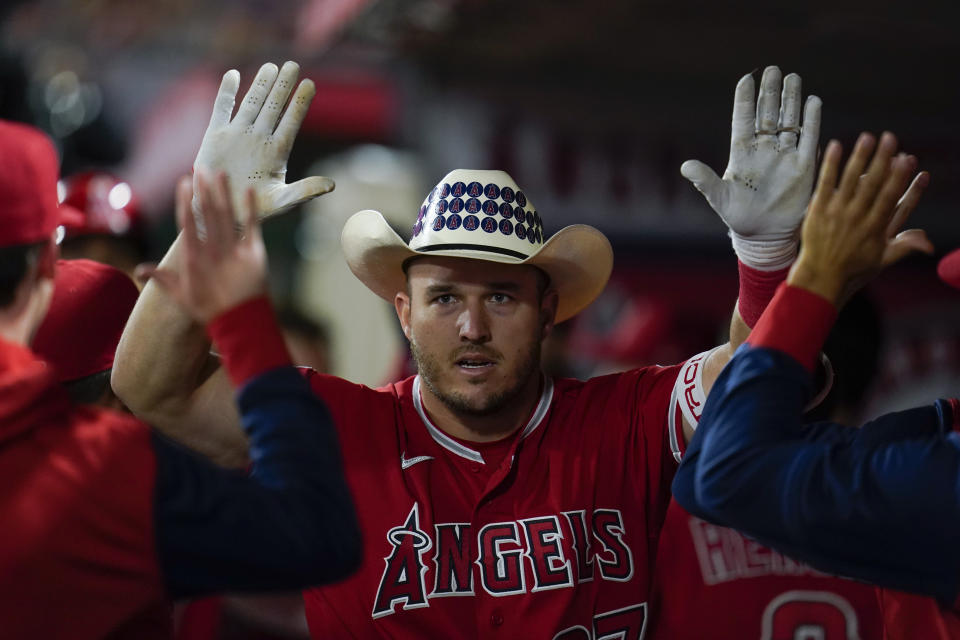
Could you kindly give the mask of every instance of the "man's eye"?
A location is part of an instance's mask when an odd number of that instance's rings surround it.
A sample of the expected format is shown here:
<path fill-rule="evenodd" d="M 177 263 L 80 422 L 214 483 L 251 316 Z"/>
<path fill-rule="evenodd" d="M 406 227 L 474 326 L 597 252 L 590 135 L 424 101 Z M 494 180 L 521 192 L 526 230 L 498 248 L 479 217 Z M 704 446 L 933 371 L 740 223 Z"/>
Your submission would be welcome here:
<path fill-rule="evenodd" d="M 501 293 L 495 293 L 490 296 L 492 302 L 500 304 L 508 302 L 511 298 L 507 294 Z"/>
<path fill-rule="evenodd" d="M 434 302 L 444 305 L 452 303 L 455 299 L 452 294 L 444 294 L 434 298 Z"/>

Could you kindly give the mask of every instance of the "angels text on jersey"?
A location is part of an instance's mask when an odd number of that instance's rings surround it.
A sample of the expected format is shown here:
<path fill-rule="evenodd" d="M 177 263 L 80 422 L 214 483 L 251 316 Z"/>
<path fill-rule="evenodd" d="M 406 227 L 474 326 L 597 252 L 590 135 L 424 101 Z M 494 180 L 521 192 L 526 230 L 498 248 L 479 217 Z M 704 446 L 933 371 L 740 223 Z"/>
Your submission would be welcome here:
<path fill-rule="evenodd" d="M 392 615 L 401 608 L 405 610 L 428 607 L 432 598 L 474 596 L 481 590 L 494 597 L 505 597 L 551 589 L 572 588 L 579 584 L 597 579 L 624 582 L 631 580 L 634 574 L 633 555 L 625 540 L 626 535 L 620 510 L 599 508 L 590 513 L 580 510 L 510 521 L 486 523 L 476 531 L 471 523 L 435 523 L 430 533 L 421 526 L 419 505 L 415 502 L 404 522 L 389 530 L 386 537 L 390 545 L 371 614 L 376 618 Z"/>

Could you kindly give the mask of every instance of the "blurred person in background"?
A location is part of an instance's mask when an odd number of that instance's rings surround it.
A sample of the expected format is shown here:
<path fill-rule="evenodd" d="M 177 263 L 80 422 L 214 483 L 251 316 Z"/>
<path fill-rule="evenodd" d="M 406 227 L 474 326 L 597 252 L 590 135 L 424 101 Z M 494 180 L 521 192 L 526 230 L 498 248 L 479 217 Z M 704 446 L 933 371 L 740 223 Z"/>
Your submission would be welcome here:
<path fill-rule="evenodd" d="M 65 216 L 63 223 L 65 235 L 61 245 L 61 255 L 66 259 L 88 259 L 110 265 L 133 278 L 135 269 L 146 257 L 145 221 L 141 213 L 139 202 L 128 183 L 108 173 L 101 171 L 87 171 L 73 175 L 60 183 L 61 201 L 80 214 Z"/>
<path fill-rule="evenodd" d="M 834 325 L 826 339 L 822 350 L 833 372 L 827 395 L 818 403 L 811 402 L 811 408 L 803 414 L 806 422 L 830 421 L 856 428 L 863 422 L 863 412 L 874 389 L 880 370 L 880 355 L 885 346 L 884 333 L 884 322 L 876 302 L 869 292 L 861 290 L 854 293 L 839 312 Z"/>
<path fill-rule="evenodd" d="M 5 522 L 4 543 L 0 548 L 0 617 L 10 638 L 169 638 L 169 619 L 162 614 L 165 599 L 228 590 L 292 589 L 341 577 L 355 567 L 360 545 L 351 502 L 340 467 L 337 443 L 328 414 L 291 366 L 265 297 L 265 256 L 250 202 L 246 240 L 233 239 L 234 214 L 223 183 L 199 186 L 203 207 L 196 225 L 190 212 L 190 184 L 182 184 L 178 194 L 179 219 L 186 227 L 188 266 L 173 277 L 162 271 L 155 274 L 172 297 L 215 335 L 237 389 L 245 427 L 256 456 L 250 476 L 240 476 L 183 451 L 131 416 L 90 405 L 73 405 L 56 378 L 56 371 L 28 348 L 52 301 L 58 250 L 56 239 L 62 213 L 56 197 L 58 158 L 49 138 L 32 127 L 0 121 L 0 411 L 0 517 Z M 259 312 L 259 354 L 241 353 L 235 347 Z M 202 223 L 209 233 L 202 243 L 195 226 Z"/>
<path fill-rule="evenodd" d="M 305 214 L 291 237 L 301 259 L 293 273 L 290 303 L 314 321 L 322 322 L 331 339 L 328 345 L 328 373 L 375 388 L 410 376 L 414 371 L 405 339 L 397 322 L 394 309 L 354 277 L 344 259 L 340 242 L 340 232 L 347 218 L 358 209 L 373 208 L 382 212 L 395 229 L 406 229 L 409 211 L 419 209 L 423 193 L 431 186 L 422 173 L 420 154 L 374 145 L 363 145 L 321 156 L 308 165 L 307 175 L 336 176 L 336 190 L 301 207 Z"/>
<path fill-rule="evenodd" d="M 728 344 L 674 367 L 653 367 L 579 383 L 540 377 L 539 345 L 555 324 L 574 315 L 600 293 L 613 258 L 607 240 L 589 226 L 568 227 L 544 242 L 541 216 L 508 175 L 499 171 L 454 170 L 425 199 L 408 246 L 375 211 L 359 211 L 345 225 L 341 242 L 350 268 L 374 292 L 393 303 L 418 362 L 420 375 L 375 391 L 331 377 L 309 374 L 313 389 L 330 403 L 341 429 L 351 487 L 360 498 L 367 551 L 360 573 L 339 585 L 304 592 L 313 636 L 457 637 L 485 630 L 516 636 L 594 637 L 616 631 L 638 636 L 647 625 L 647 581 L 669 496 L 665 490 L 714 377 L 754 324 L 796 255 L 798 230 L 813 184 L 820 104 L 813 96 L 802 105 L 799 77 L 771 67 L 764 72 L 757 100 L 752 75 L 742 78 L 735 93 L 730 159 L 724 179 L 696 160 L 681 168 L 729 226 L 740 265 L 741 289 Z M 117 391 L 134 410 L 177 439 L 210 457 L 243 450 L 219 371 L 201 379 L 194 372 L 212 370 L 208 341 L 195 323 L 167 303 L 161 290 L 147 285 L 123 336 L 112 381 Z M 264 64 L 234 115 L 239 74 L 226 73 L 194 168 L 227 170 L 236 189 L 252 185 L 266 214 L 331 190 L 333 184 L 320 176 L 285 185 L 285 160 L 314 89 L 307 80 L 294 90 L 298 67 L 289 61 L 281 68 Z M 162 264 L 176 264 L 183 238 L 174 242 Z"/>
<path fill-rule="evenodd" d="M 320 373 L 329 373 L 332 367 L 331 360 L 331 349 L 329 333 L 325 324 L 311 318 L 297 308 L 289 304 L 280 307 L 277 313 L 279 324 L 284 335 L 286 345 L 291 354 L 291 358 L 296 366 L 308 367 Z"/>

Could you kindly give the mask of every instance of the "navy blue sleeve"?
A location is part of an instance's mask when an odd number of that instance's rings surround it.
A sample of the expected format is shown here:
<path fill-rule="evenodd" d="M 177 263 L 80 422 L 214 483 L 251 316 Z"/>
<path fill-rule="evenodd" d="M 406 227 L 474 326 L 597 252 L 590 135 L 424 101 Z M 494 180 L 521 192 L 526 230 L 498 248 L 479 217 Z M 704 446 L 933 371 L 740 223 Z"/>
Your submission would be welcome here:
<path fill-rule="evenodd" d="M 361 538 L 352 501 L 344 477 L 336 434 L 329 413 L 294 367 L 282 367 L 253 378 L 238 392 L 238 404 L 250 444 L 251 469 L 249 474 L 222 469 L 155 434 L 154 439 L 157 464 L 157 482 L 155 494 L 156 541 L 161 567 L 170 594 L 174 597 L 188 597 L 220 591 L 261 591 L 302 588 L 343 578 L 360 564 Z"/>
<path fill-rule="evenodd" d="M 929 594 L 951 605 L 957 594 L 960 574 L 960 548 L 955 539 L 960 527 L 960 438 L 945 426 L 953 422 L 947 402 L 884 416 L 859 431 L 831 423 L 802 424 L 801 411 L 810 393 L 809 374 L 796 360 L 778 351 L 743 345 L 717 380 L 707 400 L 701 420 L 674 481 L 674 497 L 687 510 L 700 517 L 741 531 L 772 547 L 830 573 L 854 577 L 892 588 Z"/>
<path fill-rule="evenodd" d="M 945 403 L 939 402 L 934 404 L 886 414 L 865 423 L 858 429 L 848 428 L 844 425 L 823 421 L 819 422 L 805 423 L 803 428 L 805 440 L 814 441 L 824 439 L 834 442 L 845 439 L 859 442 L 861 446 L 873 443 L 888 443 L 898 440 L 906 440 L 946 435 L 950 430 L 947 425 L 951 423 L 950 407 Z"/>

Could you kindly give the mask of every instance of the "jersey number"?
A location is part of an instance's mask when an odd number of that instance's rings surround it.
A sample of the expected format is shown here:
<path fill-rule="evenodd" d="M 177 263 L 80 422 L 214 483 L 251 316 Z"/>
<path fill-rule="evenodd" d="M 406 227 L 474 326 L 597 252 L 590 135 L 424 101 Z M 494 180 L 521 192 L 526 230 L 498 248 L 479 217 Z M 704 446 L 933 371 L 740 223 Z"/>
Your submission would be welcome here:
<path fill-rule="evenodd" d="M 553 640 L 642 640 L 645 636 L 647 617 L 647 603 L 631 606 L 595 615 L 592 622 L 592 631 L 581 625 L 574 626 L 564 630 L 555 635 Z"/>
<path fill-rule="evenodd" d="M 835 593 L 819 591 L 791 591 L 782 594 L 770 602 L 763 614 L 761 640 L 858 640 L 859 634 L 856 613 L 848 601 Z"/>

